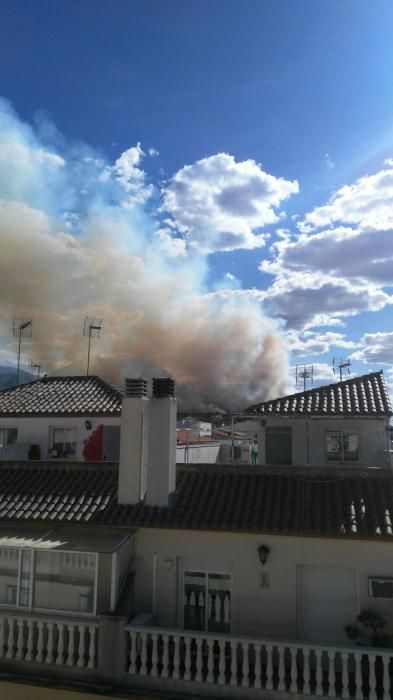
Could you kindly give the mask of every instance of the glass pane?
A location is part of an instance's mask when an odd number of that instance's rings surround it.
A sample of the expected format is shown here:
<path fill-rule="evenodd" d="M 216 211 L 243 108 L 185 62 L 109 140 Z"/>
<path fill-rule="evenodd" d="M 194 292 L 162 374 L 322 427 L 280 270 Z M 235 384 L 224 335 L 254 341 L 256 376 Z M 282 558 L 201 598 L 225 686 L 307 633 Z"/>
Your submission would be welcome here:
<path fill-rule="evenodd" d="M 184 629 L 205 630 L 205 604 L 206 582 L 206 574 L 199 572 L 185 572 L 184 577 Z"/>
<path fill-rule="evenodd" d="M 208 574 L 208 600 L 209 604 L 208 611 L 208 631 L 221 632 L 230 632 L 231 598 L 231 579 L 230 575 L 224 574 Z"/>
<path fill-rule="evenodd" d="M 54 444 L 61 443 L 61 445 L 64 441 L 64 429 L 57 428 L 53 428 L 53 442 Z"/>
<path fill-rule="evenodd" d="M 328 431 L 326 434 L 326 443 L 327 455 L 328 461 L 341 461 L 342 447 L 342 442 L 341 444 L 342 437 L 340 432 L 336 431 Z"/>
<path fill-rule="evenodd" d="M 34 607 L 46 609 L 82 612 L 93 612 L 95 579 L 95 567 L 96 559 L 95 555 L 70 552 L 59 552 L 37 551 L 35 557 Z"/>
<path fill-rule="evenodd" d="M 373 597 L 393 598 L 393 579 L 372 579 L 372 593 Z"/>
<path fill-rule="evenodd" d="M 29 597 L 31 576 L 32 558 L 32 552 L 29 550 L 23 550 L 21 554 L 21 577 L 20 581 L 19 602 L 19 606 L 29 606 L 30 602 Z"/>
<path fill-rule="evenodd" d="M 66 429 L 65 431 L 65 435 L 64 440 L 66 443 L 74 443 L 76 440 L 76 429 Z"/>
<path fill-rule="evenodd" d="M 12 604 L 16 605 L 19 561 L 19 556 L 20 550 L 15 548 L 2 548 L 0 551 L 0 603 Z"/>
<path fill-rule="evenodd" d="M 7 443 L 8 445 L 12 445 L 16 443 L 17 442 L 17 438 L 18 430 L 15 428 L 9 428 L 7 431 Z"/>
<path fill-rule="evenodd" d="M 359 458 L 359 438 L 358 434 L 354 433 L 343 433 L 344 461 L 357 461 Z"/>

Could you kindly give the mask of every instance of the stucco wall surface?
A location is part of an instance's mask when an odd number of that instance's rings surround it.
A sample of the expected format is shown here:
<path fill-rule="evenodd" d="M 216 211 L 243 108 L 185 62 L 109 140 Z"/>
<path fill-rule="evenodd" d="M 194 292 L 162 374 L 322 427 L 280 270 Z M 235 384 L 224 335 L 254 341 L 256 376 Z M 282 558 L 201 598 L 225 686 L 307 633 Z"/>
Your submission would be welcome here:
<path fill-rule="evenodd" d="M 288 427 L 292 429 L 292 464 L 296 466 L 323 466 L 336 464 L 327 461 L 326 446 L 326 431 L 345 431 L 358 433 L 360 437 L 359 460 L 355 462 L 347 463 L 351 466 L 390 466 L 386 452 L 388 445 L 388 440 L 386 428 L 386 419 L 360 418 L 330 418 L 326 417 L 318 418 L 272 418 L 263 418 L 265 424 L 261 426 L 261 421 L 257 421 L 258 435 L 258 463 L 266 465 L 265 428 Z"/>
<path fill-rule="evenodd" d="M 49 459 L 48 453 L 50 429 L 54 427 L 61 428 L 77 428 L 77 449 L 76 460 L 83 460 L 83 452 L 84 442 L 100 424 L 108 426 L 120 424 L 120 417 L 106 417 L 88 418 L 92 426 L 91 430 L 86 430 L 85 423 L 86 418 L 82 417 L 74 417 L 64 418 L 60 417 L 4 418 L 0 417 L 0 428 L 18 428 L 18 445 L 23 445 L 27 447 L 32 444 L 39 444 L 41 449 L 41 459 Z M 22 459 L 27 457 L 27 451 L 26 455 L 22 454 L 16 454 L 15 457 L 4 453 L 3 459 Z"/>
<path fill-rule="evenodd" d="M 354 622 L 353 614 L 370 607 L 384 615 L 388 622 L 388 628 L 393 632 L 393 600 L 369 598 L 368 576 L 393 577 L 393 543 L 388 542 L 340 540 L 229 533 L 156 530 L 138 530 L 136 545 L 135 613 L 156 610 L 155 620 L 158 625 L 172 627 L 182 626 L 182 594 L 184 570 L 230 573 L 232 577 L 231 630 L 233 634 L 290 639 L 301 638 L 299 611 L 299 573 L 303 567 L 321 567 L 322 575 L 328 568 L 330 577 L 337 568 L 337 582 L 342 569 L 353 571 L 355 584 L 353 612 L 347 614 L 352 618 L 343 620 L 343 625 Z M 263 566 L 259 560 L 257 550 L 262 543 L 270 548 L 268 562 Z M 261 586 L 263 576 L 268 577 L 268 587 Z M 316 589 L 315 597 L 321 593 Z"/>

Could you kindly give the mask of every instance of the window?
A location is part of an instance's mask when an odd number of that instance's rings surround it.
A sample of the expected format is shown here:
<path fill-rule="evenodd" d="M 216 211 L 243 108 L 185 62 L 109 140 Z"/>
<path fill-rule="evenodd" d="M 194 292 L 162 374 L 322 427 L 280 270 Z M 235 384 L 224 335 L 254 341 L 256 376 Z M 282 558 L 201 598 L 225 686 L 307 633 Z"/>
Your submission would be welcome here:
<path fill-rule="evenodd" d="M 34 594 L 33 601 L 34 607 L 45 609 L 58 609 L 69 611 L 93 612 L 96 559 L 95 554 L 85 554 L 73 552 L 36 551 L 35 558 Z"/>
<path fill-rule="evenodd" d="M 50 445 L 49 456 L 55 458 L 72 458 L 76 456 L 76 428 L 53 428 L 51 430 Z"/>
<path fill-rule="evenodd" d="M 97 554 L 65 551 L 30 550 L 5 547 L 0 549 L 0 605 L 11 605 L 17 607 L 31 606 L 36 609 L 55 610 L 91 614 L 95 612 L 96 573 L 97 567 Z"/>
<path fill-rule="evenodd" d="M 369 578 L 369 593 L 370 597 L 379 598 L 393 598 L 393 578 Z"/>
<path fill-rule="evenodd" d="M 16 444 L 17 441 L 18 431 L 16 428 L 5 428 L 0 427 L 0 447 L 3 447 L 11 445 Z"/>
<path fill-rule="evenodd" d="M 231 577 L 227 574 L 192 571 L 185 571 L 184 576 L 183 603 L 184 607 L 184 629 L 218 632 L 230 632 L 231 598 Z"/>
<path fill-rule="evenodd" d="M 359 460 L 359 436 L 357 433 L 337 431 L 326 431 L 326 448 L 328 461 L 343 462 L 353 462 Z"/>

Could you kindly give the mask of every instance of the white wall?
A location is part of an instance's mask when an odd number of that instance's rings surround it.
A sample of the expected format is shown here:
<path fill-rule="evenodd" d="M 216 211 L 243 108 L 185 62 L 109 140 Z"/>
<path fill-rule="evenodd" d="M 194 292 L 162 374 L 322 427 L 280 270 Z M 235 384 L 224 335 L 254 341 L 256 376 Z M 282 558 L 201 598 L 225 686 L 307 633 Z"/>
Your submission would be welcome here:
<path fill-rule="evenodd" d="M 136 544 L 135 613 L 152 610 L 153 553 L 157 555 L 156 605 L 158 625 L 173 627 L 181 625 L 180 593 L 183 569 L 204 570 L 232 574 L 232 633 L 239 634 L 294 639 L 300 634 L 297 593 L 299 567 L 304 566 L 322 567 L 353 568 L 356 582 L 355 609 L 357 613 L 366 608 L 371 608 L 383 614 L 388 621 L 388 629 L 393 632 L 393 600 L 374 599 L 368 596 L 368 576 L 393 577 L 393 542 L 341 540 L 227 533 L 144 529 L 138 531 Z M 262 566 L 258 558 L 257 549 L 261 544 L 265 544 L 271 549 L 267 565 Z M 270 588 L 264 588 L 260 586 L 262 574 L 269 576 Z M 342 626 L 356 621 L 353 619 L 343 619 Z"/>
<path fill-rule="evenodd" d="M 327 430 L 339 430 L 357 432 L 360 436 L 359 462 L 348 462 L 349 466 L 390 466 L 386 453 L 387 447 L 387 434 L 386 427 L 387 423 L 385 418 L 330 418 L 326 417 L 316 418 L 290 418 L 266 417 L 255 422 L 258 428 L 258 464 L 266 464 L 265 431 L 266 427 L 292 427 L 292 464 L 296 466 L 325 466 L 335 464 L 327 461 L 325 434 Z M 262 421 L 266 425 L 261 425 Z"/>
<path fill-rule="evenodd" d="M 177 446 L 176 451 L 176 463 L 180 464 L 183 463 L 217 463 L 221 445 L 220 443 L 208 443 L 206 444 L 193 444 L 188 446 Z"/>
<path fill-rule="evenodd" d="M 41 449 L 41 459 L 48 459 L 49 440 L 50 428 L 54 427 L 77 428 L 77 449 L 76 460 L 83 460 L 83 452 L 84 442 L 99 425 L 120 425 L 120 417 L 106 417 L 88 418 L 92 426 L 92 430 L 86 430 L 85 423 L 86 417 L 77 417 L 63 418 L 59 417 L 5 418 L 0 417 L 0 427 L 13 428 L 18 428 L 18 445 L 26 445 L 26 455 L 20 455 L 20 448 L 14 458 L 27 458 L 27 453 L 28 449 L 31 444 L 38 444 Z M 0 459 L 12 459 L 11 454 L 4 451 L 2 457 L 0 449 Z"/>

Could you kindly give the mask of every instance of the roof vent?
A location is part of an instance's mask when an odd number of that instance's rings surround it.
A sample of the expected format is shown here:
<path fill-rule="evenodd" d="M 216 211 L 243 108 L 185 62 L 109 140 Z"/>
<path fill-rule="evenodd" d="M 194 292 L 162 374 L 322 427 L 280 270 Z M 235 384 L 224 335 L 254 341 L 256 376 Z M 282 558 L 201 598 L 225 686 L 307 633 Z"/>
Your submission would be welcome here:
<path fill-rule="evenodd" d="M 157 398 L 174 397 L 175 393 L 175 384 L 174 380 L 168 377 L 154 377 L 153 380 L 153 397 Z"/>
<path fill-rule="evenodd" d="M 138 398 L 147 396 L 147 380 L 140 378 L 125 378 L 125 395 L 129 397 L 133 397 Z"/>

